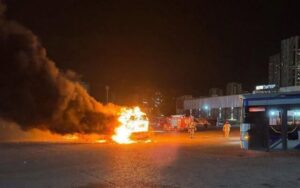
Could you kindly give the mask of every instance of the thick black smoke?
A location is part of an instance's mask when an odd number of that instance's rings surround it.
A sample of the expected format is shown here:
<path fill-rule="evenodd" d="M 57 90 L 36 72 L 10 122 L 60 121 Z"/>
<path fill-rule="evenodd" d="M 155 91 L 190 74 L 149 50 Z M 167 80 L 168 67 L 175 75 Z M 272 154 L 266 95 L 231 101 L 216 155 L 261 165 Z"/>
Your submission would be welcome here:
<path fill-rule="evenodd" d="M 16 22 L 6 20 L 1 17 L 0 24 L 0 117 L 7 120 L 15 122 L 24 130 L 35 128 L 42 129 L 46 129 L 52 132 L 61 134 L 72 133 L 99 133 L 104 131 L 116 121 L 116 113 L 117 107 L 112 106 L 104 106 L 91 97 L 78 81 L 74 81 L 74 74 L 63 73 L 56 67 L 55 63 L 48 58 L 45 50 L 37 38 L 32 32 Z M 0 10 L 0 14 L 4 11 Z"/>

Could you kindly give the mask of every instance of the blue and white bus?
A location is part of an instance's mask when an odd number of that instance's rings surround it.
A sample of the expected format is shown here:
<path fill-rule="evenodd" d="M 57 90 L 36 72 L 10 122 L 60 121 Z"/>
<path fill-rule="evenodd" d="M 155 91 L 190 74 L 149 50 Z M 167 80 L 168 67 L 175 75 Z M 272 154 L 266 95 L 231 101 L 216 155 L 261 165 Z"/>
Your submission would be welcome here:
<path fill-rule="evenodd" d="M 300 125 L 300 92 L 276 93 L 252 94 L 243 94 L 243 105 L 244 115 L 242 127 L 243 127 L 243 132 L 241 135 L 243 141 L 249 143 L 242 145 L 244 148 L 264 150 L 284 149 L 282 150 L 293 149 L 300 149 L 299 129 Z M 243 139 L 244 137 L 248 139 Z"/>

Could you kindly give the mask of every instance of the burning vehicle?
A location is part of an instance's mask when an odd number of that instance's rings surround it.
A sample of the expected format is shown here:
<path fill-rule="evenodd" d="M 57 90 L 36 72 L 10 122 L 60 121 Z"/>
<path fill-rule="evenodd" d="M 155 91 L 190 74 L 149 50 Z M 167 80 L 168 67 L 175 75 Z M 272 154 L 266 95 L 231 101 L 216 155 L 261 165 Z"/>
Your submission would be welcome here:
<path fill-rule="evenodd" d="M 139 107 L 134 107 L 136 108 L 125 108 L 121 109 L 120 115 L 118 119 L 118 120 L 120 124 L 115 130 L 115 134 L 112 136 L 112 140 L 120 144 L 129 144 L 134 143 L 140 140 L 147 140 L 149 137 L 149 122 L 147 117 L 145 113 L 141 111 Z"/>

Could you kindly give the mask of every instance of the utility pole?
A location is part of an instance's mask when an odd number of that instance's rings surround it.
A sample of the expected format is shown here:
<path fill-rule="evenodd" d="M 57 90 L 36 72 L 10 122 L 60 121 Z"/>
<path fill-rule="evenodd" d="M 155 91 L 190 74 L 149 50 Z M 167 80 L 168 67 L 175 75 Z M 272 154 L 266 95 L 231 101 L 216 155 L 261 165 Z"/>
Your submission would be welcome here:
<path fill-rule="evenodd" d="M 109 101 L 109 89 L 110 89 L 108 85 L 105 86 L 106 92 L 106 102 L 108 105 Z"/>

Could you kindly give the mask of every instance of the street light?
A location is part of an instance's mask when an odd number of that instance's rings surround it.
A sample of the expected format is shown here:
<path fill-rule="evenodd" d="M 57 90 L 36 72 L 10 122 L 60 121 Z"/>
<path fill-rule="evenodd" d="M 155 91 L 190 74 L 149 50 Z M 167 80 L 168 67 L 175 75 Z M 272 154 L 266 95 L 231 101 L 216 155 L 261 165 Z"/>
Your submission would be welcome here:
<path fill-rule="evenodd" d="M 209 106 L 208 105 L 204 105 L 204 110 L 205 110 L 208 117 L 210 117 L 210 113 Z"/>
<path fill-rule="evenodd" d="M 275 116 L 276 112 L 275 110 L 270 110 L 269 112 L 269 116 L 272 116 L 270 117 Z"/>
<path fill-rule="evenodd" d="M 109 99 L 109 89 L 110 89 L 108 85 L 105 86 L 106 92 L 106 102 L 108 105 Z"/>

